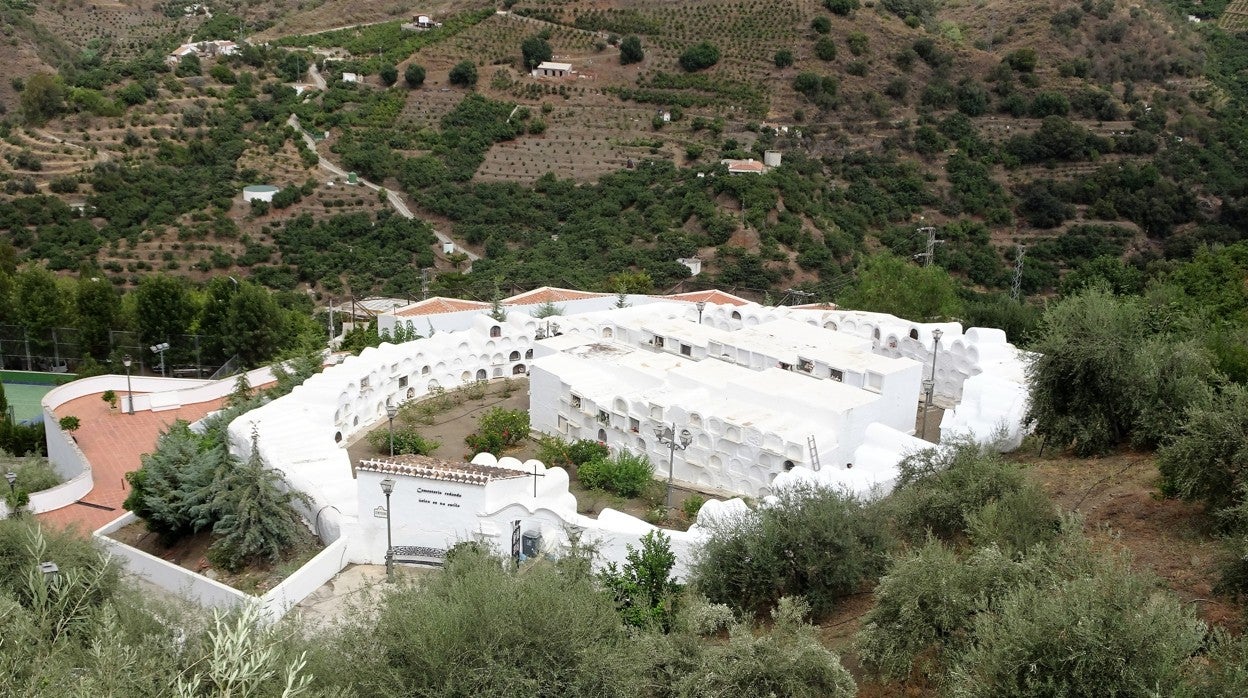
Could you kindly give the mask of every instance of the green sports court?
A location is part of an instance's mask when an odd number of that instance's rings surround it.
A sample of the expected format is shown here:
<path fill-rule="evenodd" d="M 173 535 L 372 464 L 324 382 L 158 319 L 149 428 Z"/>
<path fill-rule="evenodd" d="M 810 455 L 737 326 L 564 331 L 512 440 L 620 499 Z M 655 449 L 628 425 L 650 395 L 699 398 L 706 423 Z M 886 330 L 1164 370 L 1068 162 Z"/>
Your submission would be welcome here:
<path fill-rule="evenodd" d="M 0 371 L 0 382 L 3 386 L 10 410 L 15 422 L 20 423 L 36 419 L 42 414 L 40 403 L 43 396 L 53 388 L 74 378 L 73 374 L 17 371 Z"/>

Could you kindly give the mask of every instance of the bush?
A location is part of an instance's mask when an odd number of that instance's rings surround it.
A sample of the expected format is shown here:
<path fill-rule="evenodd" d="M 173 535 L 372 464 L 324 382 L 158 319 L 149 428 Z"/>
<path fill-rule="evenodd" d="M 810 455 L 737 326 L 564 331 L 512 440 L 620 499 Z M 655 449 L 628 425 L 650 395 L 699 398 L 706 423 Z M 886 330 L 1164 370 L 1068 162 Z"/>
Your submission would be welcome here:
<path fill-rule="evenodd" d="M 1011 52 L 1005 57 L 1005 63 L 1011 67 L 1014 71 L 1032 73 L 1037 65 L 1037 54 L 1035 50 L 1031 48 L 1022 48 Z"/>
<path fill-rule="evenodd" d="M 713 602 L 726 604 L 742 612 L 757 614 L 775 605 L 782 596 L 803 596 L 810 602 L 817 618 L 829 614 L 839 598 L 859 590 L 864 583 L 874 579 L 884 570 L 891 541 L 882 511 L 845 492 L 802 486 L 779 491 L 775 503 L 764 506 L 744 516 L 716 523 L 694 560 L 691 577 L 696 588 Z"/>
<path fill-rule="evenodd" d="M 679 58 L 679 64 L 686 72 L 693 72 L 708 68 L 718 63 L 721 54 L 717 46 L 708 42 L 701 42 L 691 47 L 681 54 Z"/>
<path fill-rule="evenodd" d="M 441 574 L 428 577 L 419 585 L 399 585 L 375 603 L 381 611 L 373 621 L 367 612 L 354 618 L 326 659 L 340 688 L 368 686 L 370 695 L 479 696 L 566 696 L 570 698 L 629 698 L 644 681 L 642 648 L 621 623 L 610 597 L 597 588 L 593 578 L 576 565 L 559 566 L 539 559 L 516 573 L 498 559 L 465 546 L 458 549 Z"/>
<path fill-rule="evenodd" d="M 477 453 L 484 452 L 498 455 L 506 449 L 515 446 L 528 437 L 530 429 L 530 420 L 528 412 L 523 410 L 511 410 L 495 407 L 486 412 L 479 421 L 477 431 L 465 437 L 465 443 Z"/>
<path fill-rule="evenodd" d="M 388 87 L 394 85 L 398 79 L 398 73 L 397 68 L 394 64 L 386 63 L 380 67 L 378 75 L 383 85 Z"/>
<path fill-rule="evenodd" d="M 857 686 L 836 655 L 824 647 L 814 629 L 803 620 L 810 607 L 800 599 L 782 598 L 773 614 L 774 624 L 769 633 L 760 634 L 747 624 L 733 627 L 728 644 L 710 646 L 704 651 L 698 665 L 681 676 L 675 692 L 681 698 L 704 698 L 712 696 L 783 696 L 793 698 L 850 698 L 856 694 Z"/>
<path fill-rule="evenodd" d="M 775 66 L 779 68 L 786 68 L 792 66 L 794 62 L 794 56 L 791 50 L 787 49 L 781 49 L 776 52 L 773 58 Z"/>
<path fill-rule="evenodd" d="M 62 431 L 70 432 L 71 433 L 79 429 L 81 425 L 79 417 L 68 415 L 58 419 L 58 425 Z"/>
<path fill-rule="evenodd" d="M 1158 452 L 1158 463 L 1167 488 L 1185 499 L 1206 501 L 1215 509 L 1231 506 L 1244 500 L 1244 488 L 1248 486 L 1248 387 L 1231 383 L 1210 405 L 1193 408 L 1185 414 L 1177 438 Z"/>
<path fill-rule="evenodd" d="M 828 17 L 820 15 L 815 17 L 811 22 L 811 28 L 817 33 L 823 35 L 829 34 L 832 26 L 831 21 Z"/>
<path fill-rule="evenodd" d="M 1206 628 L 1171 594 L 1159 591 L 1154 584 L 1129 571 L 1125 565 L 1107 565 L 1092 576 L 1081 576 L 1054 587 L 1048 585 L 1023 587 L 1002 600 L 998 612 L 977 617 L 973 629 L 977 642 L 963 655 L 953 673 L 953 695 L 968 698 L 1003 698 L 1031 696 L 1171 696 L 1184 694 L 1184 671 L 1191 656 L 1201 647 Z"/>
<path fill-rule="evenodd" d="M 691 494 L 682 502 L 681 507 L 682 512 L 688 520 L 692 521 L 696 519 L 701 509 L 707 502 L 706 498 L 697 494 Z"/>
<path fill-rule="evenodd" d="M 824 4 L 827 9 L 833 13 L 842 16 L 848 16 L 860 6 L 858 0 L 824 0 Z"/>
<path fill-rule="evenodd" d="M 614 594 L 617 609 L 625 623 L 639 628 L 656 629 L 666 632 L 671 629 L 676 610 L 676 603 L 681 587 L 670 574 L 677 558 L 670 548 L 670 539 L 660 531 L 651 531 L 641 538 L 641 550 L 627 544 L 626 564 L 621 571 L 613 561 L 599 574 L 599 579 L 606 588 Z"/>
<path fill-rule="evenodd" d="M 1004 461 L 998 455 L 970 442 L 955 442 L 935 448 L 919 451 L 902 460 L 896 487 L 886 503 L 902 535 L 912 540 L 921 540 L 930 533 L 947 540 L 957 538 L 969 532 L 969 519 L 989 503 L 1025 488 L 1024 476 L 1017 467 Z"/>
<path fill-rule="evenodd" d="M 468 87 L 475 87 L 478 80 L 478 75 L 476 65 L 470 61 L 461 61 L 452 68 L 448 76 L 451 84 Z"/>
<path fill-rule="evenodd" d="M 830 61 L 835 60 L 837 53 L 837 49 L 834 41 L 829 37 L 821 37 L 816 42 L 814 46 L 814 52 L 817 58 L 824 61 Z"/>
<path fill-rule="evenodd" d="M 415 88 L 420 87 L 424 83 L 426 76 L 426 72 L 424 67 L 415 63 L 409 63 L 404 70 L 404 79 L 407 85 L 411 88 Z"/>
<path fill-rule="evenodd" d="M 636 35 L 631 35 L 624 38 L 620 44 L 620 61 L 621 65 L 626 65 L 638 63 L 644 60 L 644 51 L 640 40 Z"/>
<path fill-rule="evenodd" d="M 30 493 L 39 492 L 54 487 L 63 481 L 49 461 L 45 458 L 31 457 L 15 461 L 7 460 L 0 460 L 6 470 L 16 473 L 17 477 L 14 487 L 18 490 Z"/>
<path fill-rule="evenodd" d="M 413 426 L 396 426 L 394 433 L 394 451 L 396 455 L 405 454 L 430 455 L 440 447 L 440 442 L 422 437 Z M 370 433 L 368 437 L 369 444 L 380 454 L 390 454 L 390 435 L 388 429 L 377 429 Z"/>
<path fill-rule="evenodd" d="M 599 457 L 581 464 L 577 470 L 577 478 L 586 487 L 610 492 L 623 497 L 635 497 L 641 494 L 647 485 L 653 478 L 653 466 L 645 455 L 635 455 L 626 451 L 614 458 Z"/>
<path fill-rule="evenodd" d="M 1060 533 L 1062 521 L 1056 508 L 1045 492 L 1033 484 L 1026 484 L 1022 488 L 1002 495 L 968 517 L 968 529 L 972 541 L 976 546 L 994 545 L 1010 554 L 1023 553 L 1037 544 L 1050 541 Z"/>

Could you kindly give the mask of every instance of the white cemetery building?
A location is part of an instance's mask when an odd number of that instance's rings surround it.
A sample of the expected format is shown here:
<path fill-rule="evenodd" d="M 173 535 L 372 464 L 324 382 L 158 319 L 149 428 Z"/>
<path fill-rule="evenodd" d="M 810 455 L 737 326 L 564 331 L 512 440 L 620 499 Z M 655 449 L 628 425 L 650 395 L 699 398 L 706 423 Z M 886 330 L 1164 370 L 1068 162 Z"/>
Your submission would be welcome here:
<path fill-rule="evenodd" d="M 609 508 L 593 518 L 578 513 L 564 470 L 493 454 L 477 454 L 471 465 L 409 458 L 351 461 L 345 446 L 386 421 L 386 409 L 467 382 L 530 374 L 531 420 L 538 430 L 606 441 L 613 449 L 647 453 L 659 479 L 666 479 L 669 450 L 657 441 L 653 428 L 664 424 L 688 433 L 688 450 L 675 452 L 674 479 L 728 499 L 708 502 L 689 532 L 668 531 L 682 572 L 709 519 L 742 511 L 746 504 L 732 495 L 761 495 L 800 480 L 877 494 L 892 486 L 900 459 L 930 444 L 912 435 L 924 380 L 934 376 L 935 402 L 946 409 L 940 431 L 1010 448 L 1021 442 L 1027 394 L 1023 368 L 1027 359 L 998 330 L 964 329 L 957 323 L 914 323 L 886 315 L 820 308 L 764 307 L 715 290 L 669 296 L 607 295 L 543 288 L 503 301 L 507 319 L 494 321 L 489 303 L 432 299 L 378 314 L 382 328 L 411 320 L 423 339 L 366 349 L 312 377 L 289 394 L 254 409 L 228 426 L 231 451 L 244 458 L 255 444 L 263 461 L 311 499 L 303 515 L 328 548 L 317 564 L 382 564 L 387 551 L 382 480 L 394 482 L 389 511 L 394 545 L 402 562 L 435 559 L 456 542 L 477 540 L 508 553 L 514 531 L 534 551 L 558 553 L 573 535 L 600 547 L 602 563 L 619 561 L 654 526 Z M 530 314 L 550 301 L 565 314 L 540 320 Z"/>

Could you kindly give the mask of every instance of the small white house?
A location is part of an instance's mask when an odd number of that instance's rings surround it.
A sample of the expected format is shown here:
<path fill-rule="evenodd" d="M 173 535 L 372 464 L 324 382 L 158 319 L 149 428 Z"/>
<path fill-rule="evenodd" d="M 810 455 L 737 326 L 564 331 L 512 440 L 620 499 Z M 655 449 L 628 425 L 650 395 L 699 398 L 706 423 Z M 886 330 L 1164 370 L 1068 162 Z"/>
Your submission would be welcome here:
<path fill-rule="evenodd" d="M 568 63 L 542 62 L 531 73 L 533 77 L 540 78 L 563 78 L 573 73 L 572 65 Z"/>
<path fill-rule="evenodd" d="M 275 195 L 280 191 L 279 187 L 271 185 L 250 185 L 243 188 L 243 198 L 245 202 L 259 201 L 268 202 L 272 202 Z"/>
<path fill-rule="evenodd" d="M 701 273 L 702 267 L 702 260 L 697 257 L 690 257 L 688 258 L 679 258 L 677 261 L 687 267 L 690 271 L 690 276 L 697 276 Z"/>
<path fill-rule="evenodd" d="M 362 80 L 360 75 L 354 73 L 348 72 L 344 72 L 341 77 L 342 82 L 349 83 L 360 83 Z"/>
<path fill-rule="evenodd" d="M 433 21 L 430 16 L 421 14 L 413 17 L 412 22 L 401 24 L 401 29 L 408 31 L 421 31 L 441 27 L 442 23 Z"/>

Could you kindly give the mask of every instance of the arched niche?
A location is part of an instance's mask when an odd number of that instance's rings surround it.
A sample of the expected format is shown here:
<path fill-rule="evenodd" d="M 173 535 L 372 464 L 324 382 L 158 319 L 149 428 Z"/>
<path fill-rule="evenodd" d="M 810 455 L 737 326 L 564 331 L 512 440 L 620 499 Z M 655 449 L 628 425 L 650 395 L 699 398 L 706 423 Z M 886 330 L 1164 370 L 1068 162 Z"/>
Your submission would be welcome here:
<path fill-rule="evenodd" d="M 495 325 L 490 327 L 489 334 L 491 338 L 501 337 L 502 333 L 501 326 Z"/>
<path fill-rule="evenodd" d="M 512 372 L 513 375 L 524 375 L 526 372 L 526 366 L 523 364 L 518 364 L 513 367 Z"/>
<path fill-rule="evenodd" d="M 431 367 L 428 365 L 424 365 L 421 370 L 421 374 L 422 376 L 431 374 Z"/>
<path fill-rule="evenodd" d="M 472 380 L 472 373 L 469 371 L 463 371 L 461 375 L 461 381 L 466 383 Z"/>
<path fill-rule="evenodd" d="M 488 379 L 488 375 L 485 369 L 478 369 L 475 375 L 476 380 L 480 381 Z"/>
<path fill-rule="evenodd" d="M 413 387 L 408 387 L 406 393 L 406 399 L 409 400 L 414 399 L 415 395 L 415 391 Z"/>
<path fill-rule="evenodd" d="M 521 359 L 521 355 L 519 351 L 514 351 L 514 350 L 510 352 L 508 357 L 508 361 L 513 363 Z"/>
<path fill-rule="evenodd" d="M 437 391 L 441 389 L 439 381 L 435 379 L 433 379 L 428 382 L 427 388 L 428 392 L 432 393 Z"/>
<path fill-rule="evenodd" d="M 498 378 L 503 377 L 503 369 L 499 367 L 495 367 L 492 371 L 492 378 Z"/>
<path fill-rule="evenodd" d="M 533 350 L 534 349 L 530 348 L 525 351 L 525 352 L 524 356 L 526 360 L 532 359 L 533 357 Z"/>
<path fill-rule="evenodd" d="M 602 443 L 606 443 L 607 439 L 607 434 L 605 430 L 600 428 L 597 433 L 597 440 Z"/>

